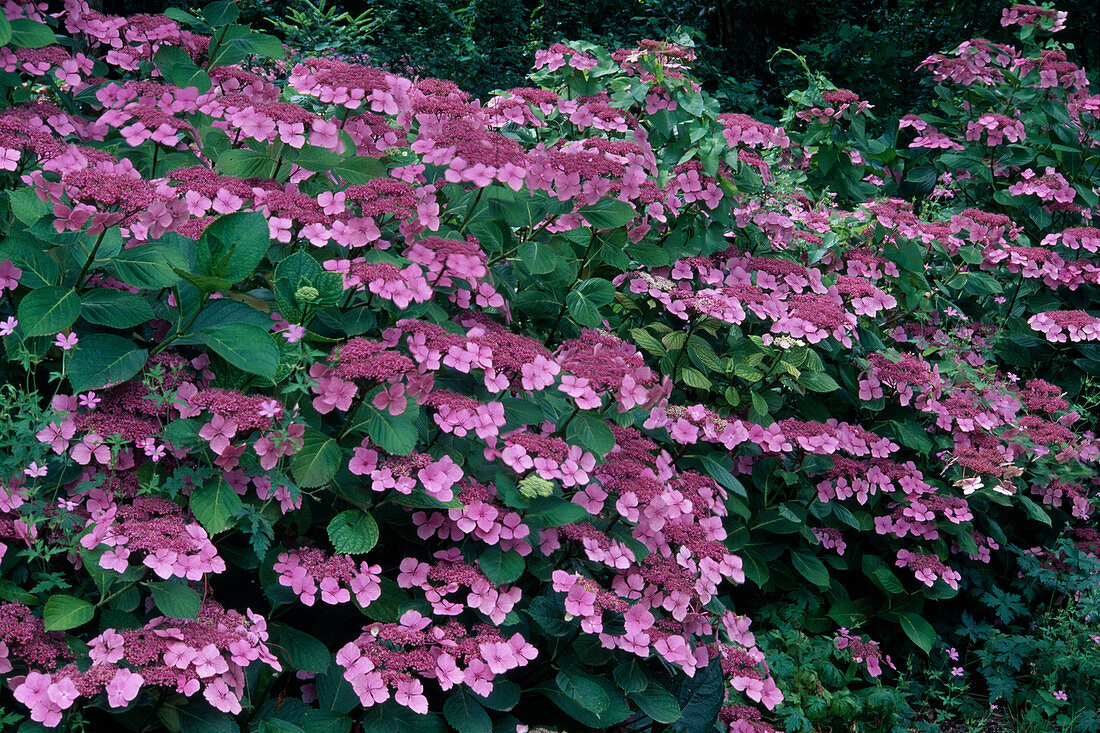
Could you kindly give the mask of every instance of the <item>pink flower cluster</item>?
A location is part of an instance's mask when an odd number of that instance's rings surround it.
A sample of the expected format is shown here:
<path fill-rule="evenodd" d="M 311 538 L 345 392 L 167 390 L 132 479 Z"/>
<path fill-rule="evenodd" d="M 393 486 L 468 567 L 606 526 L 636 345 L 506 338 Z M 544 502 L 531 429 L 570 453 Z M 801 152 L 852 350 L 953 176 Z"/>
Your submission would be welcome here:
<path fill-rule="evenodd" d="M 1076 196 L 1076 191 L 1072 188 L 1067 180 L 1051 166 L 1047 166 L 1044 175 L 1039 176 L 1030 168 L 1025 169 L 1020 175 L 1022 179 L 1008 188 L 1009 193 L 1015 196 L 1028 195 L 1036 195 L 1044 202 L 1055 202 L 1063 204 L 1071 204 Z"/>
<path fill-rule="evenodd" d="M 852 635 L 847 628 L 841 627 L 835 640 L 835 649 L 845 651 L 853 661 L 865 664 L 868 674 L 873 677 L 879 677 L 882 673 L 881 663 L 884 659 L 891 669 L 896 669 L 888 656 L 883 655 L 877 642 L 871 641 Z"/>
<path fill-rule="evenodd" d="M 381 596 L 381 566 L 363 561 L 357 566 L 349 555 L 338 555 L 327 557 L 321 551 L 314 548 L 300 548 L 279 554 L 273 569 L 279 576 L 278 581 L 280 585 L 291 588 L 298 596 L 302 603 L 308 606 L 314 605 L 318 594 L 324 603 L 333 605 L 350 602 L 353 596 L 359 606 L 364 608 Z"/>
<path fill-rule="evenodd" d="M 241 699 L 245 691 L 244 669 L 257 660 L 279 672 L 281 667 L 266 645 L 268 635 L 265 619 L 248 611 L 246 617 L 207 601 L 200 609 L 198 619 L 191 621 L 171 621 L 162 617 L 153 618 L 143 628 L 119 631 L 109 628 L 90 641 L 91 666 L 85 669 L 72 664 L 46 672 L 31 669 L 26 675 L 10 679 L 15 698 L 29 709 L 32 719 L 48 727 L 58 727 L 65 711 L 82 698 L 92 700 L 104 692 L 109 708 L 127 707 L 143 689 L 160 688 L 190 697 L 201 689 L 204 697 L 211 705 L 222 712 L 238 715 L 242 710 Z"/>
<path fill-rule="evenodd" d="M 482 698 L 493 691 L 493 681 L 496 676 L 526 665 L 538 655 L 538 650 L 517 633 L 506 639 L 492 626 L 480 623 L 467 628 L 454 620 L 440 626 L 415 611 L 405 611 L 397 623 L 376 623 L 364 628 L 361 636 L 345 645 L 337 652 L 336 661 L 345 670 L 344 674 L 363 706 L 368 708 L 392 698 L 399 704 L 421 714 L 428 713 L 428 703 L 421 678 L 434 679 L 444 691 L 463 684 Z"/>
<path fill-rule="evenodd" d="M 520 588 L 512 586 L 496 586 L 478 569 L 464 562 L 457 547 L 437 552 L 432 556 L 438 561 L 433 565 L 408 556 L 401 561 L 397 582 L 400 587 L 407 588 L 416 587 L 423 590 L 436 615 L 451 616 L 460 614 L 467 608 L 482 612 L 495 624 L 502 624 L 521 597 Z M 447 596 L 464 591 L 468 591 L 463 603 Z"/>
<path fill-rule="evenodd" d="M 895 566 L 900 567 L 909 567 L 914 573 L 915 577 L 930 588 L 937 579 L 941 579 L 951 588 L 958 591 L 958 582 L 961 578 L 961 574 L 945 565 L 935 555 L 920 554 L 912 552 L 903 548 L 898 551 Z"/>
<path fill-rule="evenodd" d="M 1073 310 L 1051 311 L 1037 313 L 1028 319 L 1028 325 L 1034 330 L 1042 334 L 1049 341 L 1053 343 L 1064 343 L 1068 340 L 1073 342 L 1090 341 L 1100 341 L 1100 318 L 1091 315 L 1085 311 Z"/>
<path fill-rule="evenodd" d="M 968 123 L 965 136 L 967 141 L 980 141 L 984 134 L 987 146 L 993 147 L 1003 144 L 1006 139 L 1010 142 L 1022 142 L 1026 136 L 1023 122 L 997 113 L 987 113 L 982 115 L 975 121 Z"/>
<path fill-rule="evenodd" d="M 402 494 L 410 494 L 419 481 L 428 495 L 441 502 L 450 502 L 455 497 L 451 488 L 463 478 L 463 470 L 446 454 L 437 461 L 425 454 L 413 454 L 407 457 L 396 457 L 382 456 L 365 437 L 360 446 L 355 448 L 348 468 L 354 475 L 370 475 L 373 491 L 393 489 Z"/>
<path fill-rule="evenodd" d="M 489 545 L 498 545 L 502 551 L 516 550 L 522 557 L 531 553 L 530 530 L 520 514 L 505 507 L 501 502 L 493 485 L 482 486 L 467 479 L 459 483 L 456 498 L 460 506 L 434 512 L 418 511 L 413 513 L 412 518 L 420 538 L 426 540 L 434 535 L 442 539 L 459 540 L 466 536 L 470 536 Z"/>
<path fill-rule="evenodd" d="M 154 497 L 136 496 L 127 503 L 118 502 L 101 489 L 93 489 L 84 497 L 84 507 L 89 516 L 85 528 L 91 530 L 81 537 L 80 545 L 89 550 L 106 547 L 98 561 L 99 567 L 119 573 L 125 572 L 133 561 L 138 561 L 163 579 L 176 577 L 199 581 L 208 573 L 221 573 L 227 568 L 204 528 L 188 516 L 174 502 Z"/>
<path fill-rule="evenodd" d="M 1003 9 L 1000 23 L 1002 27 L 1019 26 L 1024 27 L 1039 24 L 1045 30 L 1052 33 L 1064 30 L 1067 17 L 1066 11 L 1059 11 L 1053 8 L 1033 5 L 1014 5 Z"/>

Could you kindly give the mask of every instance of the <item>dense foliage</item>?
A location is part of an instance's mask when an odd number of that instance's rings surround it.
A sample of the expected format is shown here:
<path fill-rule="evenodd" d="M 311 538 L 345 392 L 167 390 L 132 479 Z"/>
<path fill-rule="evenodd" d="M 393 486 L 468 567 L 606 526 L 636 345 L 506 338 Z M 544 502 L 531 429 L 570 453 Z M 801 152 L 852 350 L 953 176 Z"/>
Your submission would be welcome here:
<path fill-rule="evenodd" d="M 0 426 L 0 663 L 7 724 L 44 728 L 203 731 L 563 730 L 798 731 L 832 723 L 867 731 L 941 722 L 944 713 L 1013 715 L 1023 725 L 1097 731 L 1097 491 L 1100 348 L 1100 229 L 1091 226 L 1100 190 L 1100 98 L 1054 40 L 1065 14 L 1019 5 L 999 16 L 1018 46 L 971 40 L 922 62 L 936 86 L 934 108 L 881 123 L 866 101 L 809 70 L 778 127 L 720 107 L 691 76 L 692 50 L 656 40 L 612 52 L 580 41 L 537 51 L 529 84 L 478 102 L 453 83 L 301 54 L 241 23 L 234 3 L 122 19 L 70 0 L 58 17 L 10 2 L 0 26 L 0 183 L 3 187 Z"/>

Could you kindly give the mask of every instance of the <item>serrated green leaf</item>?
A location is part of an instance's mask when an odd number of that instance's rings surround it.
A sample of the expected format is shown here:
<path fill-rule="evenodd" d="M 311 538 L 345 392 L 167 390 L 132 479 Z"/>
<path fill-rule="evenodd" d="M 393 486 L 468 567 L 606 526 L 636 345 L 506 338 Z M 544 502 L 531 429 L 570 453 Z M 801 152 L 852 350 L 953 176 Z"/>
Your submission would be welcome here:
<path fill-rule="evenodd" d="M 19 304 L 17 314 L 20 329 L 25 336 L 29 337 L 54 335 L 71 326 L 79 316 L 81 311 L 80 299 L 72 289 L 58 286 L 48 286 L 33 290 L 25 295 Z"/>
<path fill-rule="evenodd" d="M 290 471 L 297 484 L 304 488 L 316 488 L 324 485 L 331 481 L 342 461 L 342 453 L 335 439 L 317 430 L 307 430 L 303 437 L 303 447 L 291 458 Z"/>
<path fill-rule="evenodd" d="M 330 521 L 327 527 L 327 534 L 336 552 L 351 555 L 368 553 L 376 545 L 379 538 L 379 528 L 372 516 L 357 509 L 351 509 L 340 513 Z"/>
<path fill-rule="evenodd" d="M 196 339 L 208 347 L 234 367 L 246 372 L 274 380 L 279 360 L 278 349 L 270 334 L 261 328 L 251 324 L 241 323 L 226 323 L 206 327 L 193 334 Z"/>
<path fill-rule="evenodd" d="M 479 566 L 491 582 L 498 586 L 513 583 L 521 577 L 525 567 L 525 562 L 522 556 L 514 550 L 502 551 L 495 545 L 484 550 L 478 560 Z"/>
<path fill-rule="evenodd" d="M 614 435 L 608 426 L 597 414 L 582 410 L 571 418 L 566 428 L 566 441 L 581 447 L 597 456 L 606 455 L 615 445 Z"/>
<path fill-rule="evenodd" d="M 188 586 L 181 583 L 169 582 L 154 582 L 146 584 L 156 606 L 166 617 L 183 620 L 197 618 L 201 602 L 201 598 L 195 590 Z"/>
<path fill-rule="evenodd" d="M 231 518 L 242 509 L 242 503 L 238 495 L 225 479 L 218 475 L 206 481 L 192 492 L 190 499 L 190 507 L 192 512 L 202 525 L 211 535 L 215 535 L 228 528 Z"/>
<path fill-rule="evenodd" d="M 85 600 L 68 595 L 60 594 L 53 594 L 46 602 L 43 612 L 43 620 L 46 631 L 62 631 L 78 627 L 90 621 L 94 616 L 95 611 L 93 606 Z"/>
<path fill-rule="evenodd" d="M 92 334 L 81 339 L 71 353 L 69 358 L 68 373 L 70 384 L 75 393 L 117 385 L 130 379 L 140 371 L 147 361 L 148 352 L 138 347 L 128 339 L 110 334 Z"/>
<path fill-rule="evenodd" d="M 82 303 L 81 318 L 91 323 L 117 329 L 127 329 L 148 322 L 154 318 L 154 314 L 148 302 L 140 296 L 122 291 L 103 288 L 88 291 L 79 297 Z"/>

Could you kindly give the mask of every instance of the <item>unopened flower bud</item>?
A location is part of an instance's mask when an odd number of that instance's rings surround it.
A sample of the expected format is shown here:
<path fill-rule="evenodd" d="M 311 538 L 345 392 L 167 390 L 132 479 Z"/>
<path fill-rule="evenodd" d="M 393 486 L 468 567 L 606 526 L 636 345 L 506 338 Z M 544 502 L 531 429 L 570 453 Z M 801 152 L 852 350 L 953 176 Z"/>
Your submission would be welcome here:
<path fill-rule="evenodd" d="M 552 482 L 535 475 L 531 475 L 521 480 L 518 487 L 519 493 L 523 496 L 530 499 L 541 497 L 547 497 L 552 495 L 554 486 Z"/>
<path fill-rule="evenodd" d="M 295 293 L 295 299 L 302 302 L 309 303 L 314 303 L 318 301 L 320 294 L 318 290 L 311 286 L 304 286 L 297 289 Z"/>

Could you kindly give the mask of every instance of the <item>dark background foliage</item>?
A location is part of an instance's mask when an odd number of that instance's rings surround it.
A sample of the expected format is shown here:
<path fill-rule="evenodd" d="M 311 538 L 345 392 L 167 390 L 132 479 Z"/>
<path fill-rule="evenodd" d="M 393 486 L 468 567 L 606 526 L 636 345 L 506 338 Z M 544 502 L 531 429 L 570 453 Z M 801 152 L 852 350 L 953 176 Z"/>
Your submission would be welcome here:
<path fill-rule="evenodd" d="M 732 108 L 772 117 L 782 104 L 782 90 L 798 87 L 802 69 L 791 54 L 771 58 L 784 47 L 803 55 L 811 69 L 822 71 L 838 86 L 851 88 L 875 104 L 880 114 L 892 117 L 919 106 L 927 91 L 916 68 L 931 50 L 953 46 L 961 38 L 982 37 L 997 41 L 1010 38 L 999 24 L 1001 2 L 985 0 L 837 0 L 829 3 L 800 0 L 415 0 L 329 0 L 330 7 L 375 21 L 362 52 L 381 65 L 452 80 L 481 97 L 498 88 L 522 86 L 535 49 L 563 40 L 586 40 L 615 48 L 645 38 L 670 38 L 690 33 L 699 47 L 700 74 L 707 86 Z M 1069 26 L 1057 39 L 1074 47 L 1075 62 L 1091 70 L 1100 67 L 1100 4 L 1087 0 L 1061 0 L 1056 7 L 1069 12 Z M 243 0 L 251 22 L 277 32 L 270 19 L 287 17 L 291 9 L 308 10 L 301 0 Z M 157 12 L 167 5 L 163 0 L 100 0 L 91 3 L 110 13 Z"/>

